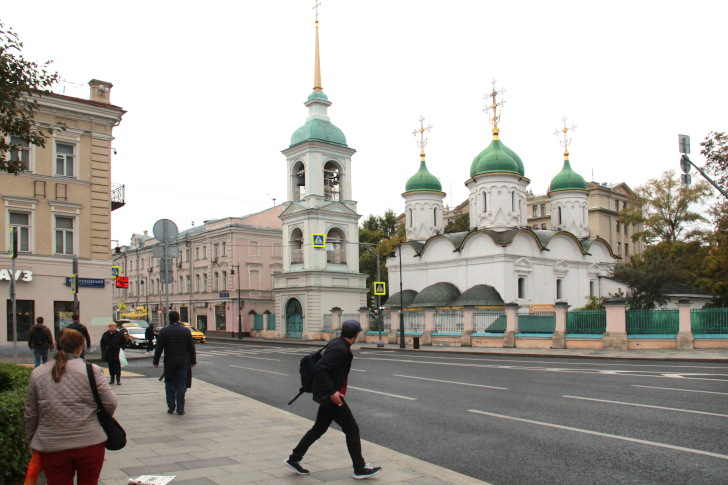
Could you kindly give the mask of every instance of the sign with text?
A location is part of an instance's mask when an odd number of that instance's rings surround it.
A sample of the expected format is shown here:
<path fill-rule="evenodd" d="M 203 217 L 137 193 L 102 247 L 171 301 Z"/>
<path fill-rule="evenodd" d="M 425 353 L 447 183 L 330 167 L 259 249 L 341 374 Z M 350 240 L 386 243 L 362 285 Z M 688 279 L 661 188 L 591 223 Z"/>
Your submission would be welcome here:
<path fill-rule="evenodd" d="M 228 298 L 230 296 L 229 293 L 220 293 L 219 296 L 221 298 Z"/>
<path fill-rule="evenodd" d="M 100 279 L 92 278 L 78 278 L 78 287 L 97 288 L 105 288 L 105 279 L 101 278 Z M 71 286 L 72 282 L 72 277 L 65 277 L 65 286 Z"/>

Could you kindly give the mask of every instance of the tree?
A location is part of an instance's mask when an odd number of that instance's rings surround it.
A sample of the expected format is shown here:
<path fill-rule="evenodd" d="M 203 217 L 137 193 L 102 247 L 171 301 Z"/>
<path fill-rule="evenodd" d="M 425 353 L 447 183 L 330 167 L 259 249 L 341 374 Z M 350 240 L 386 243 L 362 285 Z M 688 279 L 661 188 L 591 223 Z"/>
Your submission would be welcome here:
<path fill-rule="evenodd" d="M 699 276 L 696 280 L 696 286 L 711 292 L 716 296 L 705 306 L 716 307 L 728 307 L 728 200 L 711 208 L 711 214 L 714 224 L 714 232 L 706 234 L 705 240 L 707 244 L 706 255 L 703 261 Z"/>
<path fill-rule="evenodd" d="M 575 308 L 573 311 L 603 310 L 606 308 L 604 304 L 608 299 L 608 297 L 587 296 L 585 297 L 588 302 L 585 306 L 579 308 Z"/>
<path fill-rule="evenodd" d="M 691 210 L 693 205 L 704 203 L 713 192 L 708 183 L 702 180 L 692 185 L 683 185 L 673 169 L 663 173 L 660 178 L 651 179 L 635 190 L 636 196 L 635 201 L 620 212 L 619 221 L 625 224 L 642 225 L 643 230 L 634 232 L 631 237 L 635 242 L 641 239 L 649 244 L 655 241 L 672 242 L 682 239 L 692 239 L 700 233 L 695 226 L 699 223 L 707 222 L 706 218 L 698 212 Z"/>
<path fill-rule="evenodd" d="M 396 224 L 396 215 L 393 210 L 389 208 L 383 216 L 369 215 L 361 224 L 359 231 L 359 242 L 377 244 L 376 248 L 368 247 L 378 251 L 380 259 L 380 281 L 388 282 L 388 273 L 385 260 L 395 246 L 405 239 L 398 234 L 401 230 L 401 225 Z M 360 247 L 359 254 L 359 264 L 361 272 L 367 274 L 367 286 L 371 289 L 376 278 L 377 267 L 376 262 L 376 255 L 364 247 Z M 371 306 L 373 299 L 373 292 L 369 292 L 368 301 Z M 386 295 L 382 297 L 382 304 L 386 301 L 387 297 Z"/>
<path fill-rule="evenodd" d="M 19 152 L 23 147 L 31 146 L 44 147 L 47 136 L 52 135 L 54 128 L 42 130 L 33 122 L 38 103 L 31 97 L 39 92 L 49 94 L 51 88 L 60 78 L 57 72 L 51 73 L 46 70 L 52 61 L 39 64 L 24 59 L 21 53 L 23 45 L 18 36 L 11 28 L 6 29 L 4 24 L 0 21 L 0 134 L 10 136 L 9 141 L 4 136 L 0 136 L 0 170 L 16 175 L 26 169 Z M 60 126 L 55 130 L 60 130 L 66 128 Z"/>
<path fill-rule="evenodd" d="M 468 212 L 463 212 L 458 214 L 452 219 L 449 220 L 445 229 L 445 233 L 452 233 L 457 232 L 468 231 L 470 227 L 470 220 Z"/>
<path fill-rule="evenodd" d="M 711 131 L 704 141 L 699 144 L 703 147 L 700 153 L 707 158 L 705 168 L 708 173 L 714 176 L 716 183 L 724 188 L 728 186 L 728 135 L 724 132 L 713 132 Z"/>

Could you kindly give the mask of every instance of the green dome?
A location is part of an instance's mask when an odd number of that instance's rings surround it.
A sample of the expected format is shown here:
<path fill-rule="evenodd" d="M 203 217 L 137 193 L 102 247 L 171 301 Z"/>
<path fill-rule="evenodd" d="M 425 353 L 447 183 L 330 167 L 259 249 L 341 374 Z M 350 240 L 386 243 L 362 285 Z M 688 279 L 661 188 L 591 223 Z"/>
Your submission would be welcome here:
<path fill-rule="evenodd" d="M 310 101 L 316 99 L 321 100 L 328 101 L 328 97 L 327 96 L 324 92 L 320 91 L 314 91 L 309 95 L 307 100 Z"/>
<path fill-rule="evenodd" d="M 291 138 L 290 147 L 294 146 L 307 141 L 321 141 L 347 147 L 346 138 L 342 131 L 330 122 L 317 119 L 312 119 L 296 130 Z M 314 92 L 313 94 L 324 94 L 322 93 Z"/>
<path fill-rule="evenodd" d="M 471 169 L 470 174 L 472 179 L 477 175 L 498 172 L 508 172 L 517 174 L 523 176 L 525 173 L 523 163 L 518 155 L 507 147 L 498 139 L 493 139 L 490 145 L 483 150 L 475 159 L 471 165 Z"/>
<path fill-rule="evenodd" d="M 419 171 L 408 180 L 405 188 L 405 192 L 424 191 L 429 191 L 442 192 L 442 186 L 439 180 L 429 172 L 426 166 L 424 158 L 421 162 Z"/>
<path fill-rule="evenodd" d="M 587 190 L 585 179 L 581 176 L 572 170 L 568 158 L 565 158 L 563 169 L 553 178 L 550 185 L 549 192 L 576 190 Z"/>

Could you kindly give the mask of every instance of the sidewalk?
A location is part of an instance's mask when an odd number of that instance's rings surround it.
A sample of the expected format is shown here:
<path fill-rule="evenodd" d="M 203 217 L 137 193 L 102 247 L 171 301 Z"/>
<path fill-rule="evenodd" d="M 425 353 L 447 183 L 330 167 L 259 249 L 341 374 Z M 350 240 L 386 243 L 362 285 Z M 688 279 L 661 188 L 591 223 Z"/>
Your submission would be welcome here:
<path fill-rule="evenodd" d="M 385 344 L 383 348 L 378 348 L 376 343 L 355 344 L 357 349 L 368 350 L 382 350 L 420 353 L 425 352 L 433 352 L 449 354 L 490 355 L 496 356 L 558 358 L 607 359 L 653 360 L 664 361 L 715 362 L 721 362 L 728 363 L 728 349 L 704 349 L 680 350 L 674 349 L 646 350 L 627 350 L 551 349 L 503 348 L 463 347 L 423 346 L 416 350 L 409 344 L 405 350 L 400 349 L 398 344 Z"/>
<path fill-rule="evenodd" d="M 29 348 L 26 342 L 18 342 L 18 364 L 24 365 L 27 364 L 34 364 L 35 360 L 32 352 Z M 13 363 L 14 355 L 13 344 L 0 345 L 0 362 L 9 363 Z M 128 360 L 145 359 L 151 359 L 152 355 L 146 355 L 145 350 L 139 349 L 124 349 Z M 98 345 L 92 345 L 90 352 L 86 351 L 86 361 L 97 363 L 102 362 L 101 355 Z M 56 350 L 49 352 L 48 359 L 50 360 L 54 358 L 57 352 Z"/>
<path fill-rule="evenodd" d="M 300 477 L 282 463 L 303 435 L 312 425 L 312 421 L 196 379 L 186 395 L 186 415 L 167 414 L 164 387 L 156 378 L 133 377 L 127 380 L 126 386 L 113 388 L 120 400 L 115 416 L 127 432 L 128 443 L 124 449 L 116 452 L 107 452 L 100 483 L 104 485 L 126 485 L 128 478 L 146 474 L 176 475 L 173 485 L 233 485 L 237 484 L 274 485 L 294 484 L 299 485 L 326 483 L 338 485 L 360 483 L 352 478 L 353 471 L 342 432 L 331 429 L 311 447 L 303 462 L 312 474 Z M 361 444 L 365 458 L 374 465 L 383 467 L 383 472 L 367 481 L 373 484 L 404 485 L 472 485 L 485 483 L 365 441 Z"/>

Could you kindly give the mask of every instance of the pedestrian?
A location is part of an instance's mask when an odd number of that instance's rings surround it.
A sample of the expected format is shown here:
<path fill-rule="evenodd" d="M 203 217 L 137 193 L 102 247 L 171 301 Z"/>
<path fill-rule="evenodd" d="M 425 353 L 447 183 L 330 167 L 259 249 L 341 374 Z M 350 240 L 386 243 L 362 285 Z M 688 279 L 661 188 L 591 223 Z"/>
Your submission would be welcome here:
<path fill-rule="evenodd" d="M 60 331 L 57 338 L 57 351 L 54 363 L 48 363 L 35 369 L 31 374 L 26 397 L 24 418 L 27 441 L 31 450 L 39 452 L 42 469 L 45 473 L 49 484 L 73 485 L 75 475 L 78 485 L 97 485 L 104 460 L 107 437 L 97 418 L 97 406 L 88 376 L 86 363 L 79 357 L 86 342 L 85 337 L 75 330 L 66 328 Z M 100 367 L 91 364 L 97 389 L 105 410 L 112 416 L 117 406 L 117 398 L 109 386 Z"/>
<path fill-rule="evenodd" d="M 148 355 L 153 353 L 154 349 L 154 324 L 152 323 L 148 325 L 145 331 L 145 338 L 147 342 L 147 349 L 146 354 Z"/>
<path fill-rule="evenodd" d="M 43 364 L 47 363 L 49 350 L 52 351 L 53 345 L 53 336 L 51 331 L 48 327 L 44 325 L 44 317 L 36 317 L 36 323 L 30 328 L 28 336 L 28 344 L 34 355 L 36 368 L 41 365 L 41 359 Z"/>
<path fill-rule="evenodd" d="M 285 463 L 300 475 L 308 475 L 309 471 L 301 466 L 300 462 L 311 445 L 327 431 L 332 422 L 336 422 L 345 434 L 348 451 L 353 463 L 355 480 L 368 478 L 380 472 L 382 467 L 372 467 L 362 458 L 359 427 L 348 405 L 343 399 L 346 393 L 348 376 L 353 358 L 350 348 L 363 328 L 358 321 L 351 319 L 343 322 L 340 337 L 333 340 L 327 345 L 323 354 L 314 367 L 314 377 L 312 390 L 313 400 L 320 405 L 314 425 L 303 437 Z"/>
<path fill-rule="evenodd" d="M 115 323 L 108 323 L 108 329 L 103 335 L 100 342 L 100 346 L 102 351 L 102 359 L 107 362 L 110 376 L 109 384 L 113 384 L 115 380 L 117 385 L 121 385 L 120 379 L 121 371 L 121 365 L 119 356 L 121 350 L 127 348 L 127 341 L 123 333 L 119 331 Z"/>
<path fill-rule="evenodd" d="M 178 323 L 180 318 L 178 311 L 170 311 L 169 316 L 170 325 L 160 329 L 157 339 L 153 361 L 154 368 L 158 367 L 160 357 L 164 352 L 164 377 L 168 410 L 170 414 L 176 411 L 178 415 L 185 415 L 185 398 L 188 370 L 196 365 L 196 353 L 190 329 Z"/>
<path fill-rule="evenodd" d="M 72 329 L 76 330 L 84 336 L 86 344 L 82 350 L 80 358 L 85 360 L 85 353 L 87 348 L 90 352 L 91 345 L 91 341 L 90 336 L 87 329 L 84 325 L 80 323 L 79 315 L 74 313 L 72 316 L 72 323 L 67 326 L 66 328 Z"/>

